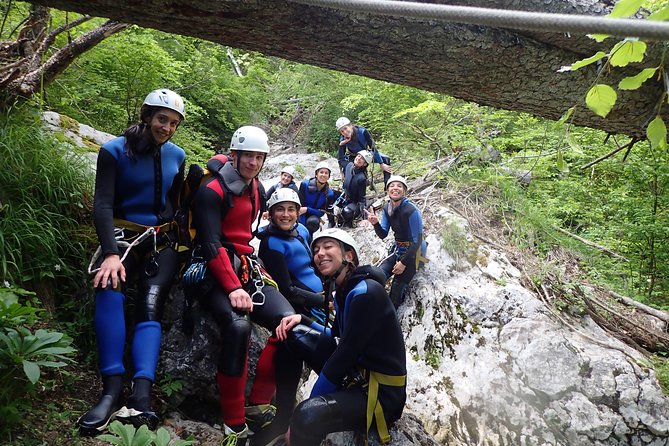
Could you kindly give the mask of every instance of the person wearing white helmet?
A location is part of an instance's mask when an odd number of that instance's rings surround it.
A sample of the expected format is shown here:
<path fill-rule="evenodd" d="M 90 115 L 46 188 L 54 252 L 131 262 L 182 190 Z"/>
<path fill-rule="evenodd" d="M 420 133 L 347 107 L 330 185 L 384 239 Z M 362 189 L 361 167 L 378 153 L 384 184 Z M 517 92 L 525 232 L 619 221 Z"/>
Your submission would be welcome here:
<path fill-rule="evenodd" d="M 280 172 L 280 180 L 275 184 L 269 188 L 265 196 L 268 200 L 276 190 L 283 188 L 289 188 L 298 193 L 298 187 L 294 180 L 295 168 L 291 165 L 282 168 Z"/>
<path fill-rule="evenodd" d="M 299 188 L 299 196 L 302 203 L 299 220 L 301 224 L 305 225 L 312 234 L 320 228 L 321 218 L 326 212 L 328 205 L 333 203 L 335 199 L 335 194 L 334 190 L 330 188 L 328 181 L 331 175 L 331 170 L 326 160 L 318 162 L 315 168 L 313 177 L 302 181 Z M 328 218 L 330 221 L 330 214 Z"/>
<path fill-rule="evenodd" d="M 336 127 L 340 134 L 338 150 L 338 159 L 340 167 L 343 173 L 348 162 L 352 161 L 357 153 L 363 150 L 367 150 L 371 152 L 373 156 L 373 162 L 379 164 L 382 170 L 385 184 L 392 172 L 390 164 L 390 158 L 386 155 L 379 152 L 369 130 L 364 127 L 353 124 L 347 117 L 339 117 L 336 122 Z"/>
<path fill-rule="evenodd" d="M 298 215 L 301 204 L 298 194 L 287 188 L 282 188 L 274 192 L 268 201 L 270 223 L 259 230 L 257 236 L 260 241 L 258 252 L 259 257 L 283 294 L 298 313 L 306 315 L 313 321 L 309 328 L 317 333 L 323 331 L 329 311 L 322 284 L 312 264 L 310 245 L 311 235 L 306 227 L 298 222 Z M 271 336 L 260 356 L 256 368 L 256 378 L 248 399 L 247 421 L 254 432 L 254 444 L 265 444 L 260 438 L 270 439 L 287 429 L 290 416 L 295 405 L 295 397 L 303 366 L 302 359 L 283 349 L 275 336 Z M 261 417 L 262 411 L 272 411 L 270 404 L 276 391 L 276 415 L 270 425 L 262 426 L 267 423 L 269 417 Z M 278 386 L 266 385 L 274 382 L 275 378 Z"/>
<path fill-rule="evenodd" d="M 309 398 L 296 407 L 290 422 L 290 428 L 282 441 L 292 446 L 317 446 L 330 432 L 355 431 L 366 436 L 371 426 L 375 426 L 382 443 L 390 441 L 388 429 L 402 414 L 406 398 L 406 353 L 403 334 L 394 309 L 385 290 L 385 275 L 377 268 L 369 265 L 359 266 L 359 247 L 351 235 L 337 227 L 316 232 L 312 244 L 313 262 L 322 278 L 328 294 L 334 289 L 335 318 L 331 332 L 320 332 L 318 342 L 313 342 L 310 338 L 313 334 L 294 333 L 296 324 L 305 324 L 306 316 L 296 315 L 285 317 L 277 330 L 277 336 L 298 351 L 302 352 L 308 365 L 319 374 Z"/>
<path fill-rule="evenodd" d="M 185 151 L 170 140 L 185 116 L 184 101 L 177 93 L 167 89 L 158 89 L 147 94 L 140 111 L 140 122 L 127 128 L 123 135 L 103 144 L 98 153 L 95 187 L 93 218 L 100 246 L 88 270 L 94 273 L 93 284 L 95 291 L 95 329 L 103 387 L 99 401 L 76 421 L 80 432 L 85 437 L 99 434 L 113 417 L 134 425 L 147 424 L 151 430 L 157 427 L 159 418 L 151 408 L 151 393 L 160 347 L 162 310 L 178 269 L 179 261 L 175 244 L 174 215 L 184 175 Z M 134 308 L 134 327 L 132 341 L 132 391 L 127 401 L 123 401 L 123 378 L 126 371 L 123 359 L 126 340 L 125 302 L 128 283 L 132 281 L 137 291 Z M 138 239 L 142 241 L 130 248 L 129 244 Z"/>
<path fill-rule="evenodd" d="M 253 236 L 253 228 L 265 207 L 264 191 L 257 177 L 269 152 L 268 137 L 262 129 L 254 126 L 243 126 L 233 133 L 230 146 L 230 163 L 214 157 L 206 164 L 212 175 L 198 189 L 193 202 L 193 223 L 197 231 L 194 242 L 195 252 L 205 260 L 210 279 L 198 284 L 198 288 L 189 292 L 196 295 L 202 308 L 211 314 L 219 327 L 223 344 L 218 358 L 216 379 L 219 387 L 219 397 L 223 420 L 224 444 L 245 445 L 249 434 L 244 405 L 244 394 L 247 377 L 247 360 L 252 321 L 272 331 L 283 317 L 295 313 L 290 304 L 276 288 L 270 285 L 270 279 L 253 254 L 254 250 L 250 243 Z M 264 411 L 252 415 L 272 415 Z"/>
<path fill-rule="evenodd" d="M 344 179 L 342 199 L 339 205 L 341 208 L 341 213 L 340 217 L 342 226 L 352 227 L 353 223 L 356 218 L 365 219 L 366 194 L 368 171 L 368 167 L 372 160 L 372 153 L 366 150 L 361 150 L 355 157 L 353 162 L 349 162 L 346 166 L 344 173 Z"/>
<path fill-rule="evenodd" d="M 423 223 L 421 213 L 415 204 L 406 198 L 408 186 L 406 179 L 398 175 L 394 175 L 389 178 L 386 188 L 389 202 L 383 209 L 381 222 L 377 217 L 373 208 L 367 210 L 368 220 L 373 226 L 378 238 L 385 239 L 392 227 L 395 241 L 390 250 L 389 256 L 383 260 L 380 266 L 387 278 L 393 277 L 390 294 L 391 300 L 396 309 L 404 301 L 406 288 L 415 275 L 420 266 L 427 261 L 425 257 L 427 246 L 423 234 Z"/>

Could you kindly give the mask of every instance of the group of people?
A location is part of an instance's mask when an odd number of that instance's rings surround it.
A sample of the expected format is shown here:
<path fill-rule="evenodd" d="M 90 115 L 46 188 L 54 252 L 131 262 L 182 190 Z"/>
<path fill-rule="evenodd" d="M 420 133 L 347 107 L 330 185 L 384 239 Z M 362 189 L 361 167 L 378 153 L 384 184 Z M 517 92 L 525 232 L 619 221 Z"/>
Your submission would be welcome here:
<path fill-rule="evenodd" d="M 379 267 L 360 264 L 358 242 L 342 228 L 320 229 L 320 219 L 332 195 L 328 183 L 331 171 L 323 162 L 317 166 L 312 177 L 295 186 L 293 168 L 283 169 L 280 184 L 266 197 L 258 177 L 270 150 L 266 133 L 256 126 L 242 126 L 232 136 L 229 156 L 215 156 L 206 163 L 210 175 L 199 185 L 191 205 L 195 234 L 190 265 L 184 274 L 184 291 L 198 302 L 219 326 L 222 342 L 216 373 L 223 424 L 223 445 L 265 444 L 276 436 L 275 444 L 318 445 L 329 432 L 353 430 L 366 434 L 373 428 L 384 442 L 389 441 L 388 427 L 401 416 L 406 398 L 405 344 L 395 311 L 408 284 L 425 255 L 420 212 L 406 197 L 407 184 L 403 177 L 389 175 L 385 186 L 390 200 L 379 221 L 372 208 L 361 208 L 381 239 L 392 229 L 396 240 L 392 251 Z M 140 110 L 140 123 L 130 126 L 123 135 L 101 146 L 98 158 L 93 215 L 100 246 L 89 267 L 95 291 L 95 324 L 102 389 L 98 402 L 77 420 L 81 435 L 98 435 L 112 419 L 155 430 L 160 421 L 150 402 L 160 348 L 162 311 L 171 285 L 179 270 L 179 229 L 175 219 L 184 180 L 185 152 L 170 140 L 185 117 L 184 99 L 169 89 L 159 89 L 148 94 Z M 245 399 L 251 323 L 265 327 L 272 333 L 258 360 L 251 394 Z M 129 396 L 124 398 L 127 289 L 132 284 L 136 290 L 131 338 L 132 381 Z M 296 392 L 304 363 L 319 375 L 309 398 L 296 406 Z M 336 123 L 346 144 L 372 136 L 340 118 Z M 344 181 L 355 179 L 356 161 L 362 148 L 344 172 Z M 265 210 L 270 221 L 266 227 L 253 230 Z M 255 235 L 260 241 L 257 257 L 250 243 Z M 395 276 L 389 297 L 384 285 L 391 275 Z"/>

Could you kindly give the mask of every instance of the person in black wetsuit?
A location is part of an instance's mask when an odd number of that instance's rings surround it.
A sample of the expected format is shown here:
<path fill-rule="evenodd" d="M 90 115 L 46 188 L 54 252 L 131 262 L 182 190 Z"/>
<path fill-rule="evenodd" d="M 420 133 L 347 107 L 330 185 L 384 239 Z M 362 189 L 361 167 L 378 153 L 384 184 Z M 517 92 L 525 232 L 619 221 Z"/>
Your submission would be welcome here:
<path fill-rule="evenodd" d="M 378 151 L 374 141 L 369 130 L 364 127 L 353 124 L 347 117 L 339 117 L 336 122 L 336 127 L 340 134 L 338 150 L 338 160 L 340 167 L 343 173 L 347 164 L 352 161 L 361 150 L 367 150 L 373 154 L 373 162 L 379 164 L 383 173 L 384 179 L 384 184 L 386 184 L 392 172 L 390 164 L 390 158 L 386 155 Z"/>
<path fill-rule="evenodd" d="M 401 416 L 406 399 L 406 355 L 403 335 L 393 307 L 384 288 L 385 277 L 382 271 L 372 266 L 358 266 L 358 245 L 349 233 L 337 228 L 317 232 L 312 243 L 314 264 L 325 281 L 327 291 L 332 283 L 335 290 L 334 304 L 336 315 L 331 333 L 319 331 L 317 341 L 308 340 L 313 349 L 302 350 L 308 363 L 319 375 L 309 398 L 298 405 L 292 417 L 288 433 L 283 441 L 293 446 L 318 446 L 328 433 L 352 430 L 366 434 L 374 424 L 382 442 L 386 443 L 390 440 L 388 427 Z M 283 319 L 277 330 L 277 336 L 295 345 L 296 350 L 305 346 L 305 338 L 313 335 L 294 334 L 295 328 L 306 316 L 294 315 Z"/>
<path fill-rule="evenodd" d="M 381 221 L 380 222 L 371 206 L 367 212 L 368 221 L 372 224 L 377 235 L 380 239 L 385 239 L 392 227 L 395 240 L 389 255 L 379 266 L 384 272 L 387 278 L 393 277 L 390 294 L 390 298 L 396 309 L 402 304 L 405 298 L 405 290 L 421 265 L 427 261 L 425 257 L 427 244 L 423 238 L 423 223 L 421 214 L 416 205 L 405 197 L 408 187 L 406 180 L 402 176 L 394 175 L 389 178 L 386 188 L 390 202 L 384 207 Z"/>
<path fill-rule="evenodd" d="M 185 116 L 183 99 L 173 91 L 160 89 L 147 94 L 140 112 L 141 123 L 131 126 L 120 136 L 103 145 L 98 155 L 93 216 L 100 247 L 89 268 L 94 274 L 95 302 L 94 322 L 98 348 L 99 368 L 103 383 L 101 398 L 93 407 L 77 420 L 81 435 L 98 435 L 114 417 L 137 426 L 144 424 L 155 430 L 160 419 L 150 407 L 150 391 L 154 381 L 161 340 L 161 320 L 164 303 L 178 269 L 178 256 L 175 248 L 176 232 L 173 219 L 184 174 L 185 151 L 169 141 Z M 134 304 L 134 332 L 132 340 L 132 392 L 124 407 L 122 400 L 123 378 L 126 371 L 123 361 L 126 332 L 125 314 L 126 290 L 130 282 L 136 283 L 137 293 Z"/>
<path fill-rule="evenodd" d="M 349 162 L 345 169 L 343 191 L 339 206 L 341 210 L 340 218 L 342 226 L 348 227 L 352 227 L 353 223 L 356 218 L 365 219 L 366 198 L 367 176 L 367 168 L 372 159 L 372 155 L 370 151 L 363 150 L 358 153 L 353 162 Z"/>
<path fill-rule="evenodd" d="M 252 321 L 272 331 L 284 316 L 294 314 L 294 310 L 278 289 L 271 285 L 273 281 L 255 258 L 250 242 L 253 237 L 253 226 L 265 205 L 264 195 L 257 176 L 262 168 L 269 150 L 268 137 L 262 129 L 252 126 L 243 126 L 234 133 L 231 142 L 231 162 L 224 162 L 214 156 L 206 165 L 212 175 L 198 189 L 193 202 L 193 222 L 196 229 L 195 249 L 206 261 L 209 279 L 186 291 L 197 296 L 204 310 L 211 313 L 219 326 L 223 344 L 217 365 L 217 381 L 219 388 L 219 399 L 223 420 L 224 446 L 244 446 L 250 433 L 245 419 L 265 417 L 267 410 L 249 407 L 245 412 L 244 395 L 247 377 L 247 360 Z"/>

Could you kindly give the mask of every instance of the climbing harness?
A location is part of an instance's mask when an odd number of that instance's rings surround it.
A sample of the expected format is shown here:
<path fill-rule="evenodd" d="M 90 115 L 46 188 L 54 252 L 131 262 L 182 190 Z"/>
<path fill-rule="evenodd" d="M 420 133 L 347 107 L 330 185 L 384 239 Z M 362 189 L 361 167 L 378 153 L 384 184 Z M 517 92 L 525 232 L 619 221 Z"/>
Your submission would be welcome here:
<path fill-rule="evenodd" d="M 669 23 L 658 21 L 627 19 L 571 14 L 559 14 L 451 5 L 402 1 L 380 0 L 290 0 L 295 3 L 376 14 L 432 20 L 515 29 L 520 29 L 544 32 L 569 32 L 589 34 L 607 34 L 624 37 L 635 37 L 656 40 L 669 40 Z"/>
<path fill-rule="evenodd" d="M 126 241 L 124 228 L 115 228 L 115 237 L 118 247 L 125 250 L 120 260 L 122 264 L 125 260 L 132 249 L 153 234 L 153 251 L 151 255 L 151 260 L 147 265 L 145 273 L 150 277 L 158 273 L 158 265 L 155 257 L 158 253 L 157 246 L 157 231 L 155 227 L 150 226 L 148 227 L 141 227 L 145 229 L 130 242 Z M 94 268 L 94 266 L 99 259 L 102 253 L 102 247 L 98 246 L 88 266 L 88 274 L 96 274 L 100 269 L 100 267 Z"/>

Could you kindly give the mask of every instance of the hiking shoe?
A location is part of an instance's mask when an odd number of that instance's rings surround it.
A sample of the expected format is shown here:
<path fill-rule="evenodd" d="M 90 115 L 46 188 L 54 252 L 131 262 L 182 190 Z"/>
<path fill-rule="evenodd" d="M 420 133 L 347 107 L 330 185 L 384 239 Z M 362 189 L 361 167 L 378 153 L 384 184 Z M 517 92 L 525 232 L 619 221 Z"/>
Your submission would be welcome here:
<path fill-rule="evenodd" d="M 247 440 L 249 433 L 249 428 L 245 425 L 243 430 L 240 432 L 236 432 L 231 428 L 224 424 L 224 436 L 220 446 L 246 446 Z"/>
<path fill-rule="evenodd" d="M 262 405 L 245 406 L 245 412 L 246 422 L 251 432 L 257 432 L 269 426 L 273 420 L 276 414 L 276 407 L 270 404 L 260 404 Z"/>
<path fill-rule="evenodd" d="M 110 421 L 114 419 L 120 408 L 121 404 L 121 396 L 123 385 L 122 376 L 118 375 L 109 376 L 103 377 L 103 390 L 99 399 L 93 407 L 80 417 L 77 422 L 81 436 L 96 436 L 106 429 Z"/>

